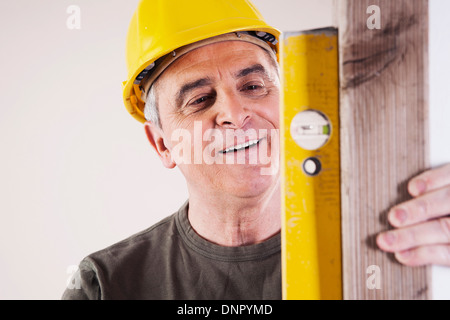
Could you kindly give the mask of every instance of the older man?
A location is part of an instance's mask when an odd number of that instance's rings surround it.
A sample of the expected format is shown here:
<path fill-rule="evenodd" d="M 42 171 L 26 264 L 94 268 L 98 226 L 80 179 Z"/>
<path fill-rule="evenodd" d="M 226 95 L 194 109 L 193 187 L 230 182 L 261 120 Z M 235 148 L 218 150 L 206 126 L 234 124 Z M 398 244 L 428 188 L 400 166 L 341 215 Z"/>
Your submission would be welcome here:
<path fill-rule="evenodd" d="M 262 160 L 262 154 L 277 155 L 274 134 L 279 127 L 279 100 L 280 86 L 276 56 L 278 31 L 266 25 L 254 7 L 245 0 L 225 1 L 197 0 L 186 1 L 144 0 L 140 4 L 131 23 L 128 41 L 129 81 L 125 83 L 124 96 L 127 108 L 134 117 L 145 123 L 145 130 L 151 145 L 167 168 L 179 167 L 187 182 L 189 198 L 178 212 L 140 233 L 85 258 L 80 264 L 79 277 L 80 287 L 66 290 L 62 298 L 69 299 L 281 299 L 280 188 L 279 172 L 262 174 L 272 164 Z M 410 183 L 410 192 L 416 198 L 393 209 L 389 219 L 399 229 L 379 236 L 378 243 L 382 249 L 398 253 L 398 258 L 402 263 L 415 265 L 433 263 L 450 265 L 450 222 L 445 216 L 450 212 L 450 166 L 423 174 Z"/>

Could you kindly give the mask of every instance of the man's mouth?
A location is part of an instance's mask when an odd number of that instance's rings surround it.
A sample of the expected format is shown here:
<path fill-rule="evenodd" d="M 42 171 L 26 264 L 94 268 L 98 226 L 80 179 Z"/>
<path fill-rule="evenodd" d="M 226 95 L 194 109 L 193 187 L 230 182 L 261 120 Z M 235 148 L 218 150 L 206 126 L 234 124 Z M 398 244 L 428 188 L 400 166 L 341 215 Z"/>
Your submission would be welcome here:
<path fill-rule="evenodd" d="M 263 140 L 263 138 L 255 140 L 250 140 L 242 144 L 236 145 L 223 150 L 219 151 L 219 153 L 223 154 L 235 152 L 242 150 L 248 149 L 257 145 L 258 145 L 261 140 Z"/>

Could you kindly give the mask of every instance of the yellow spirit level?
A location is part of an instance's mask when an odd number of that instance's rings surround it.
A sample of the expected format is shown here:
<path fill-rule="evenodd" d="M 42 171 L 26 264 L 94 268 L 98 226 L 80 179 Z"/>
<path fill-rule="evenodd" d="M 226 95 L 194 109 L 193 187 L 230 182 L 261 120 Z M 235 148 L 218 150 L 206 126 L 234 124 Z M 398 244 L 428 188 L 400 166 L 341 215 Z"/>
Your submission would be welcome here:
<path fill-rule="evenodd" d="M 282 95 L 280 140 L 281 146 L 282 208 L 282 277 L 283 299 L 342 299 L 340 191 L 339 116 L 339 86 L 337 29 L 327 28 L 301 32 L 287 32 L 282 35 L 280 57 L 283 90 Z"/>

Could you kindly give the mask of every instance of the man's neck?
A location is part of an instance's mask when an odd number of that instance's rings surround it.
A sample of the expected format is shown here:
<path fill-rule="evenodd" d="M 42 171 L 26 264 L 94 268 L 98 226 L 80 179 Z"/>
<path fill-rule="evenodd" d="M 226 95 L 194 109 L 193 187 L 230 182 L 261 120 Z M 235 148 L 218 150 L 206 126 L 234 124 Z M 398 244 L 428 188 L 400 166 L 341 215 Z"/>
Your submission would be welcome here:
<path fill-rule="evenodd" d="M 280 183 L 278 182 L 272 189 L 268 190 L 263 194 L 251 198 L 227 197 L 223 195 L 208 195 L 207 200 L 203 194 L 190 193 L 189 202 L 189 220 L 194 230 L 202 237 L 211 242 L 224 246 L 241 246 L 259 243 L 270 238 L 279 232 L 281 228 L 281 220 Z"/>

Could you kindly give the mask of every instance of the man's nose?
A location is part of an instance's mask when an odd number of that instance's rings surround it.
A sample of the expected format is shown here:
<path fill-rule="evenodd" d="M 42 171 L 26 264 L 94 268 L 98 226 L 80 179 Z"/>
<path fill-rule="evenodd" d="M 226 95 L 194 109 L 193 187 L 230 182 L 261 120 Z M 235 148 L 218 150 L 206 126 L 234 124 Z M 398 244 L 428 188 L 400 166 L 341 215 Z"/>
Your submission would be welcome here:
<path fill-rule="evenodd" d="M 250 118 L 251 113 L 249 108 L 245 104 L 245 100 L 236 93 L 232 93 L 228 93 L 223 95 L 221 101 L 218 106 L 218 113 L 216 119 L 217 124 L 222 127 L 226 128 L 235 129 L 243 128 Z"/>

